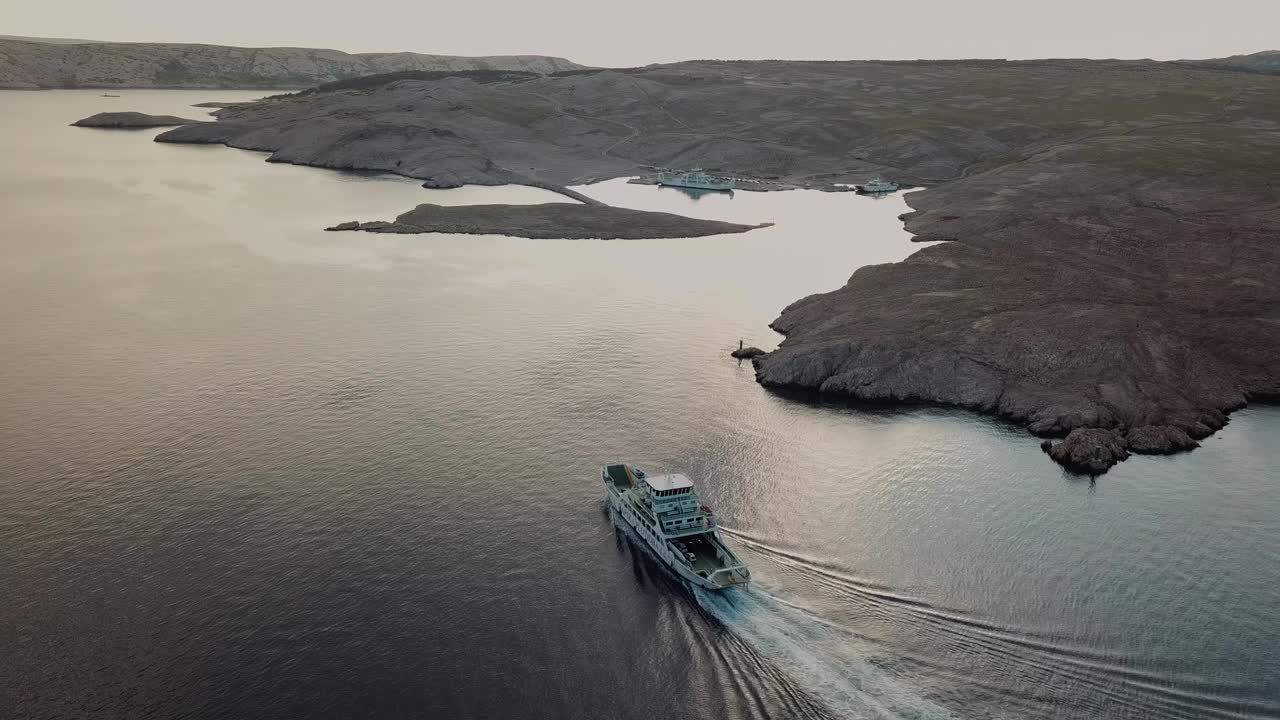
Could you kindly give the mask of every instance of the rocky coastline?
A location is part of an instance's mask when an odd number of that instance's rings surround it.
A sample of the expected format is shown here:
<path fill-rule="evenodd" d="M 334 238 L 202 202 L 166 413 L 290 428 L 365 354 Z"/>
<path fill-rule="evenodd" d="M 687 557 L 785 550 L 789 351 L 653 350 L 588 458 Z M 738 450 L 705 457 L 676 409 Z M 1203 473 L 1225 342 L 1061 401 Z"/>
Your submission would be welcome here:
<path fill-rule="evenodd" d="M 1232 178 L 1229 192 L 1200 191 L 1179 178 L 1134 171 L 1132 156 L 1106 162 L 1096 146 L 1080 143 L 907 197 L 915 210 L 904 218 L 917 240 L 949 240 L 920 250 L 902 263 L 859 269 L 843 288 L 793 302 L 770 326 L 786 336 L 778 350 L 756 360 L 757 379 L 765 386 L 808 390 L 858 401 L 937 404 L 963 407 L 1024 425 L 1032 435 L 1058 439 L 1047 446 L 1048 455 L 1071 471 L 1097 475 L 1133 454 L 1162 454 L 1190 450 L 1227 423 L 1227 414 L 1255 399 L 1275 397 L 1280 389 L 1280 254 L 1276 192 L 1260 175 L 1261 167 L 1195 141 L 1202 128 L 1193 125 L 1154 131 L 1132 147 L 1114 146 L 1108 152 L 1143 153 L 1166 159 L 1169 168 L 1198 167 L 1206 177 Z M 1280 147 L 1263 145 L 1276 158 Z"/>
<path fill-rule="evenodd" d="M 859 401 L 946 404 L 997 415 L 1050 439 L 1050 456 L 1072 470 L 1097 473 L 1135 453 L 1183 451 L 1226 424 L 1226 414 L 1254 399 L 1280 395 L 1280 198 L 1272 177 L 1280 162 L 1280 76 L 1144 61 L 912 61 L 907 63 L 693 62 L 623 70 L 586 71 L 514 82 L 479 83 L 468 79 L 403 80 L 370 87 L 279 97 L 218 111 L 218 122 L 188 125 L 160 134 L 159 142 L 215 143 L 272 153 L 268 160 L 334 168 L 380 170 L 418 178 L 431 187 L 510 183 L 559 187 L 671 168 L 702 167 L 713 173 L 762 179 L 761 188 L 842 187 L 877 175 L 929 189 L 907 195 L 906 227 L 918 241 L 945 241 L 922 248 L 904 262 L 860 268 L 842 288 L 797 300 L 771 324 L 786 337 L 777 350 L 753 359 L 759 383 Z"/>

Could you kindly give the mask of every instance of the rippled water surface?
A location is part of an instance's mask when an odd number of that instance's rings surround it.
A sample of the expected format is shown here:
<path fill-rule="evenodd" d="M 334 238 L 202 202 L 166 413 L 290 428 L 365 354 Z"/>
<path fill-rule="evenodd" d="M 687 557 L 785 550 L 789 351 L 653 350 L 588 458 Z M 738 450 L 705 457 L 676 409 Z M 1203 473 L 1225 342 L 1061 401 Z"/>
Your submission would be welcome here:
<path fill-rule="evenodd" d="M 1095 482 L 1064 475 L 1023 431 L 957 411 L 859 409 L 770 394 L 726 354 L 741 339 L 772 348 L 768 322 L 793 299 L 841 285 L 856 266 L 898 260 L 915 250 L 896 219 L 904 202 L 808 192 L 691 197 L 616 181 L 583 189 L 614 204 L 778 225 L 744 235 L 672 241 L 542 241 L 480 236 L 397 236 L 322 232 L 342 219 L 388 219 L 420 202 L 540 202 L 561 198 L 525 187 L 427 191 L 404 179 L 265 164 L 262 155 L 223 148 L 153 144 L 154 131 L 75 130 L 66 123 L 105 109 L 194 114 L 191 101 L 251 98 L 242 92 L 0 93 L 0 202 L 4 261 L 0 268 L 0 716 L 31 718 L 219 717 L 680 718 L 1001 718 L 1280 717 L 1280 409 L 1251 407 L 1191 455 L 1129 460 Z M 608 522 L 597 477 L 599 464 L 622 459 L 692 474 L 758 581 L 748 590 L 713 594 L 686 589 Z"/>

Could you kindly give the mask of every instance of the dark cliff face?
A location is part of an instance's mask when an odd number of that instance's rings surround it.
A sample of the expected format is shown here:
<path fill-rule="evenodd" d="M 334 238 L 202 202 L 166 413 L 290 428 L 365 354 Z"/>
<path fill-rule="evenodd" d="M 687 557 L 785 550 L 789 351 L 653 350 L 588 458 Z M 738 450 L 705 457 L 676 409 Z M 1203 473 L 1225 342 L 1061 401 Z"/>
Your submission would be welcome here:
<path fill-rule="evenodd" d="M 1273 173 L 1280 164 L 1280 77 L 1152 62 L 1082 61 L 962 62 L 882 63 L 699 62 L 486 84 L 459 78 L 395 82 L 374 88 L 279 98 L 223 111 L 218 123 L 179 128 L 159 136 L 168 142 L 217 142 L 273 152 L 272 160 L 330 167 L 391 170 L 443 187 L 463 183 L 571 183 L 635 173 L 647 166 L 688 167 L 804 183 L 861 182 L 873 174 L 930 187 L 908 199 L 917 210 L 905 219 L 918 240 L 944 240 L 900 263 L 862 268 L 843 288 L 794 302 L 772 325 L 788 335 L 780 349 L 757 360 L 759 382 L 863 400 L 946 403 L 1004 416 L 1043 436 L 1096 428 L 1073 441 L 1088 458 L 1106 463 L 1093 446 L 1152 453 L 1187 447 L 1225 423 L 1224 413 L 1254 397 L 1280 393 L 1280 211 Z"/>

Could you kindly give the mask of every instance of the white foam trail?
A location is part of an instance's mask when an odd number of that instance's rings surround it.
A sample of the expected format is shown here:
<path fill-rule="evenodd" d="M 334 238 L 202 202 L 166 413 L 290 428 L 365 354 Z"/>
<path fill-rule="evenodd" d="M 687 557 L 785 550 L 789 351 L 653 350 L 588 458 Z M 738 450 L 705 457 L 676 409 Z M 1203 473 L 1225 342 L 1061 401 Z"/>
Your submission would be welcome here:
<path fill-rule="evenodd" d="M 949 711 L 922 697 L 901 678 L 867 660 L 858 650 L 858 641 L 846 631 L 774 596 L 754 584 L 748 588 L 717 592 L 694 588 L 694 596 L 704 609 L 754 648 L 837 715 L 850 718 L 907 718 L 915 720 L 938 720 L 954 717 Z"/>

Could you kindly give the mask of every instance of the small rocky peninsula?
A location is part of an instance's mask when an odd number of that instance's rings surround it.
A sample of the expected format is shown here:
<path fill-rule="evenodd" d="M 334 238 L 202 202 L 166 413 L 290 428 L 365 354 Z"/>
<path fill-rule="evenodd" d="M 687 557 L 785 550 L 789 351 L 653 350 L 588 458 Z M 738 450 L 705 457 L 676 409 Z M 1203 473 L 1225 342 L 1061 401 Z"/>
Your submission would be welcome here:
<path fill-rule="evenodd" d="M 190 124 L 160 134 L 159 142 L 214 143 L 269 152 L 271 161 L 399 173 L 436 187 L 516 183 L 555 188 L 670 168 L 703 167 L 712 172 L 762 180 L 761 186 L 840 190 L 875 175 L 928 189 L 907 195 L 906 227 L 919 241 L 946 241 L 923 248 L 903 262 L 860 268 L 842 288 L 795 301 L 771 325 L 787 336 L 778 349 L 754 359 L 759 383 L 861 401 L 955 405 L 1004 418 L 1050 440 L 1049 455 L 1074 471 L 1098 473 L 1131 454 L 1187 450 L 1225 424 L 1227 413 L 1253 400 L 1280 396 L 1280 185 L 1280 76 L 1228 68 L 1147 61 L 1042 61 L 788 62 L 690 62 L 622 70 L 579 70 L 534 77 L 485 76 L 371 80 L 224 108 L 215 123 Z"/>
<path fill-rule="evenodd" d="M 766 225 L 746 225 L 686 217 L 668 213 L 643 211 L 598 204 L 550 203 L 530 205 L 475 205 L 445 206 L 427 203 L 400 215 L 395 221 L 347 222 L 326 229 L 332 231 L 355 230 L 380 233 L 414 234 L 421 233 L 498 234 L 518 237 L 550 239 L 635 239 L 684 238 L 746 232 Z"/>
<path fill-rule="evenodd" d="M 169 115 L 153 115 L 137 112 L 125 111 L 123 112 L 104 112 L 95 114 L 72 123 L 75 127 L 114 128 L 148 128 L 186 125 L 201 122 L 196 120 Z"/>

